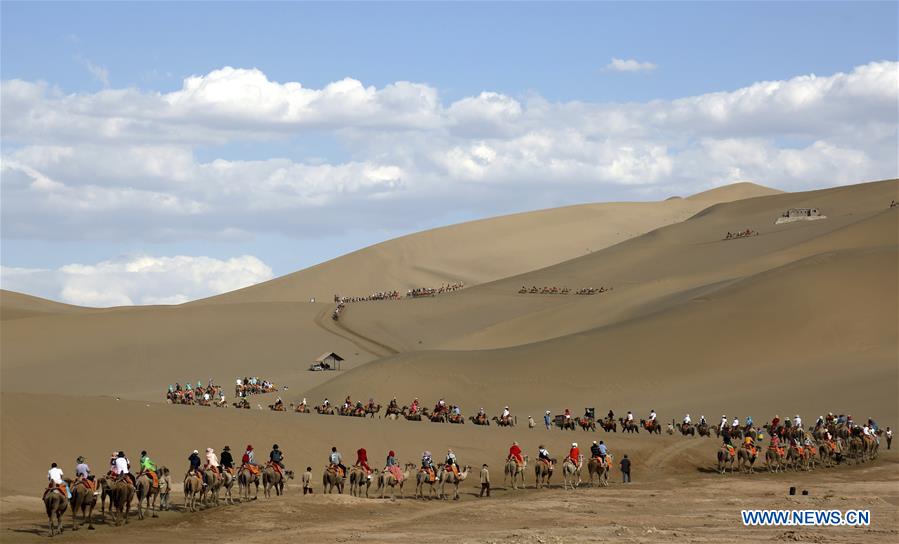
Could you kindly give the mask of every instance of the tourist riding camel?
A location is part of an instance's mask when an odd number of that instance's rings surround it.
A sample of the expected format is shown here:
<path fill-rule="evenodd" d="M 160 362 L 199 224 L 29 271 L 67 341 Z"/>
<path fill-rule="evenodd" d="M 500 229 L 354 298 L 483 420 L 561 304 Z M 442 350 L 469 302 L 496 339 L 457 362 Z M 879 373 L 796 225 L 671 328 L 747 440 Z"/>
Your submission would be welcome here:
<path fill-rule="evenodd" d="M 385 471 L 389 472 L 395 478 L 398 483 L 403 481 L 403 474 L 400 468 L 394 451 L 390 450 L 388 453 L 385 466 Z"/>
<path fill-rule="evenodd" d="M 459 475 L 459 469 L 456 457 L 452 449 L 448 449 L 445 461 L 445 470 L 452 472 L 457 478 Z"/>
<path fill-rule="evenodd" d="M 283 475 L 285 466 L 284 468 L 283 459 L 284 459 L 283 452 L 279 448 L 278 444 L 273 444 L 272 449 L 270 453 L 269 460 L 269 464 L 273 467 L 276 472 Z"/>
<path fill-rule="evenodd" d="M 690 425 L 691 421 L 691 418 L 689 413 L 687 413 L 683 419 L 682 423 L 685 425 Z"/>
<path fill-rule="evenodd" d="M 545 463 L 549 468 L 551 472 L 553 467 L 553 462 L 549 452 L 548 451 L 545 446 L 541 444 L 538 449 L 538 461 Z"/>
<path fill-rule="evenodd" d="M 343 459 L 341 454 L 337 450 L 336 446 L 331 448 L 331 452 L 329 456 L 329 461 L 330 465 L 329 468 L 333 469 L 342 479 L 346 474 L 346 468 L 343 464 Z"/>
<path fill-rule="evenodd" d="M 188 472 L 188 475 L 194 475 L 202 481 L 204 479 L 203 474 L 201 468 L 202 462 L 198 450 L 193 450 L 188 459 L 190 464 Z"/>
<path fill-rule="evenodd" d="M 365 448 L 359 448 L 357 451 L 357 458 L 354 466 L 362 467 L 365 471 L 366 476 L 368 480 L 371 480 L 371 476 L 372 470 L 368 465 L 367 452 Z"/>
<path fill-rule="evenodd" d="M 410 406 L 410 414 L 415 415 L 419 413 L 420 409 L 419 399 L 416 396 L 412 402 Z"/>
<path fill-rule="evenodd" d="M 655 410 L 651 410 L 649 414 L 649 421 L 654 423 L 657 417 Z"/>
<path fill-rule="evenodd" d="M 205 452 L 206 462 L 204 466 L 204 470 L 208 469 L 212 471 L 217 477 L 221 477 L 220 463 L 218 458 L 213 448 L 208 447 Z"/>
<path fill-rule="evenodd" d="M 234 461 L 232 455 L 230 451 L 230 447 L 226 445 L 223 447 L 220 460 L 220 463 L 224 470 L 234 475 Z"/>
<path fill-rule="evenodd" d="M 124 478 L 128 480 L 132 486 L 135 484 L 134 478 L 130 473 L 130 463 L 123 451 L 119 451 L 116 456 L 115 461 L 115 472 L 119 479 L 123 479 Z"/>
<path fill-rule="evenodd" d="M 159 487 L 159 481 L 155 464 L 149 457 L 146 451 L 142 451 L 140 459 L 140 470 L 138 477 L 143 474 L 146 474 L 151 478 L 154 489 Z"/>
<path fill-rule="evenodd" d="M 95 477 L 91 474 L 90 469 L 83 456 L 79 456 L 76 460 L 75 473 L 76 478 L 75 483 L 82 481 L 85 481 L 92 491 L 96 489 Z M 93 491 L 95 495 L 98 492 Z"/>
<path fill-rule="evenodd" d="M 580 454 L 578 444 L 576 442 L 572 443 L 572 444 L 566 459 L 570 459 L 573 464 L 577 467 L 581 466 L 580 465 Z"/>
<path fill-rule="evenodd" d="M 421 467 L 420 471 L 424 473 L 428 476 L 428 481 L 433 482 L 436 480 L 436 471 L 434 467 L 431 452 L 427 450 L 423 452 L 421 460 Z"/>
<path fill-rule="evenodd" d="M 524 460 L 522 456 L 522 451 L 516 440 L 510 448 L 508 456 L 507 461 L 514 459 L 519 466 L 524 466 Z"/>

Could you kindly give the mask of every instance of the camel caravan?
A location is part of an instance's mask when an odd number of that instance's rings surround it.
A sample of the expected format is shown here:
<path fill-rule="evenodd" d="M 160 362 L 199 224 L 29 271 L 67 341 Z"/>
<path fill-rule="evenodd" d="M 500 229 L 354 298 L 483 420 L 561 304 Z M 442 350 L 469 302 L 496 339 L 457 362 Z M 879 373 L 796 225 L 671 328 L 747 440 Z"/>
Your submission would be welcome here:
<path fill-rule="evenodd" d="M 763 458 L 766 471 L 774 473 L 790 470 L 795 471 L 809 471 L 818 468 L 830 468 L 843 463 L 849 465 L 863 463 L 877 458 L 881 438 L 885 433 L 889 444 L 893 436 L 888 426 L 886 432 L 871 419 L 862 425 L 854 423 L 851 416 L 829 414 L 825 417 L 819 417 L 813 427 L 803 428 L 800 415 L 782 420 L 777 415 L 768 423 L 759 428 L 748 425 L 726 424 L 726 418 L 722 415 L 722 424 L 714 430 L 723 442 L 717 453 L 717 471 L 722 474 L 738 470 L 742 473 L 754 473 L 757 462 L 760 466 Z M 766 434 L 771 438 L 764 452 L 760 443 Z M 734 445 L 733 440 L 739 440 L 739 447 Z"/>
<path fill-rule="evenodd" d="M 523 286 L 518 290 L 518 294 L 539 294 L 562 295 L 566 295 L 571 294 L 572 290 L 567 287 L 547 286 L 540 288 L 533 286 L 530 288 Z M 603 286 L 599 288 L 591 287 L 585 288 L 581 288 L 574 290 L 574 294 L 579 295 L 592 295 L 605 293 L 612 290 L 612 287 L 607 288 Z"/>
<path fill-rule="evenodd" d="M 223 387 L 214 383 L 211 377 L 205 387 L 200 380 L 194 387 L 189 381 L 183 386 L 177 382 L 173 385 L 169 385 L 165 397 L 167 403 L 172 404 L 223 407 L 228 407 Z M 239 408 L 250 408 L 249 402 L 246 398 L 250 395 L 270 393 L 279 390 L 273 382 L 255 377 L 236 378 L 235 395 L 238 400 L 230 405 Z"/>
<path fill-rule="evenodd" d="M 335 294 L 333 300 L 337 304 L 344 304 L 360 302 L 391 300 L 400 300 L 404 298 L 415 298 L 427 296 L 432 296 L 457 291 L 464 288 L 464 283 L 460 282 L 455 282 L 442 285 L 436 288 L 425 287 L 409 289 L 403 297 L 398 290 L 379 291 L 369 295 L 352 297 Z"/>
<path fill-rule="evenodd" d="M 723 239 L 724 240 L 730 240 L 758 236 L 760 232 L 748 228 L 744 230 L 732 233 L 728 231 Z"/>

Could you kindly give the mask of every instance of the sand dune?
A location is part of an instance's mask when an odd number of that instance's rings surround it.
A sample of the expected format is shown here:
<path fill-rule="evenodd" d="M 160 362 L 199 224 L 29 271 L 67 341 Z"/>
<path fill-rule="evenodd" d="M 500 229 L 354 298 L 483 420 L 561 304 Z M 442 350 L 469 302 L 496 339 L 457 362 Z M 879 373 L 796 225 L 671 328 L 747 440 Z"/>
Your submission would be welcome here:
<path fill-rule="evenodd" d="M 0 321 L 50 315 L 63 314 L 82 313 L 93 310 L 91 309 L 69 305 L 7 290 L 0 289 Z"/>

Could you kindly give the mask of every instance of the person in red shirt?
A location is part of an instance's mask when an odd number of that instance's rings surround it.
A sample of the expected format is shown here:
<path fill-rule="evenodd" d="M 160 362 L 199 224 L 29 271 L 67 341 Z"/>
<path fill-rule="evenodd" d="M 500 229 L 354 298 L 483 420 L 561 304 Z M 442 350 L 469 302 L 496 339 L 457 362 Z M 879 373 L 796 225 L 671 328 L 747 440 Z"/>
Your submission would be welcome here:
<path fill-rule="evenodd" d="M 512 446 L 510 448 L 508 458 L 507 460 L 515 459 L 518 465 L 522 466 L 524 465 L 524 461 L 521 454 L 523 452 L 517 442 L 513 442 Z"/>
<path fill-rule="evenodd" d="M 577 443 L 572 443 L 572 445 L 568 455 L 568 458 L 576 465 L 578 465 L 580 457 L 579 449 Z"/>
<path fill-rule="evenodd" d="M 360 466 L 364 468 L 368 477 L 371 478 L 371 469 L 368 464 L 367 459 L 367 452 L 365 448 L 361 448 L 357 450 L 357 458 L 355 466 Z"/>

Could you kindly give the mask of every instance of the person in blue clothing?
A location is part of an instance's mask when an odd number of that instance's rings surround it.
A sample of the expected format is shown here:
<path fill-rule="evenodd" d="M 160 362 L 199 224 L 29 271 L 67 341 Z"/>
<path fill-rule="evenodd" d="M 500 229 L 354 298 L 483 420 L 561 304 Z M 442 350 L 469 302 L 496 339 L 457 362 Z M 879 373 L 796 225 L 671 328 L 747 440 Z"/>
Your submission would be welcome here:
<path fill-rule="evenodd" d="M 544 417 L 544 421 L 546 429 L 546 430 L 550 430 L 551 428 L 551 421 L 552 423 L 551 413 L 548 409 L 545 413 Z"/>

